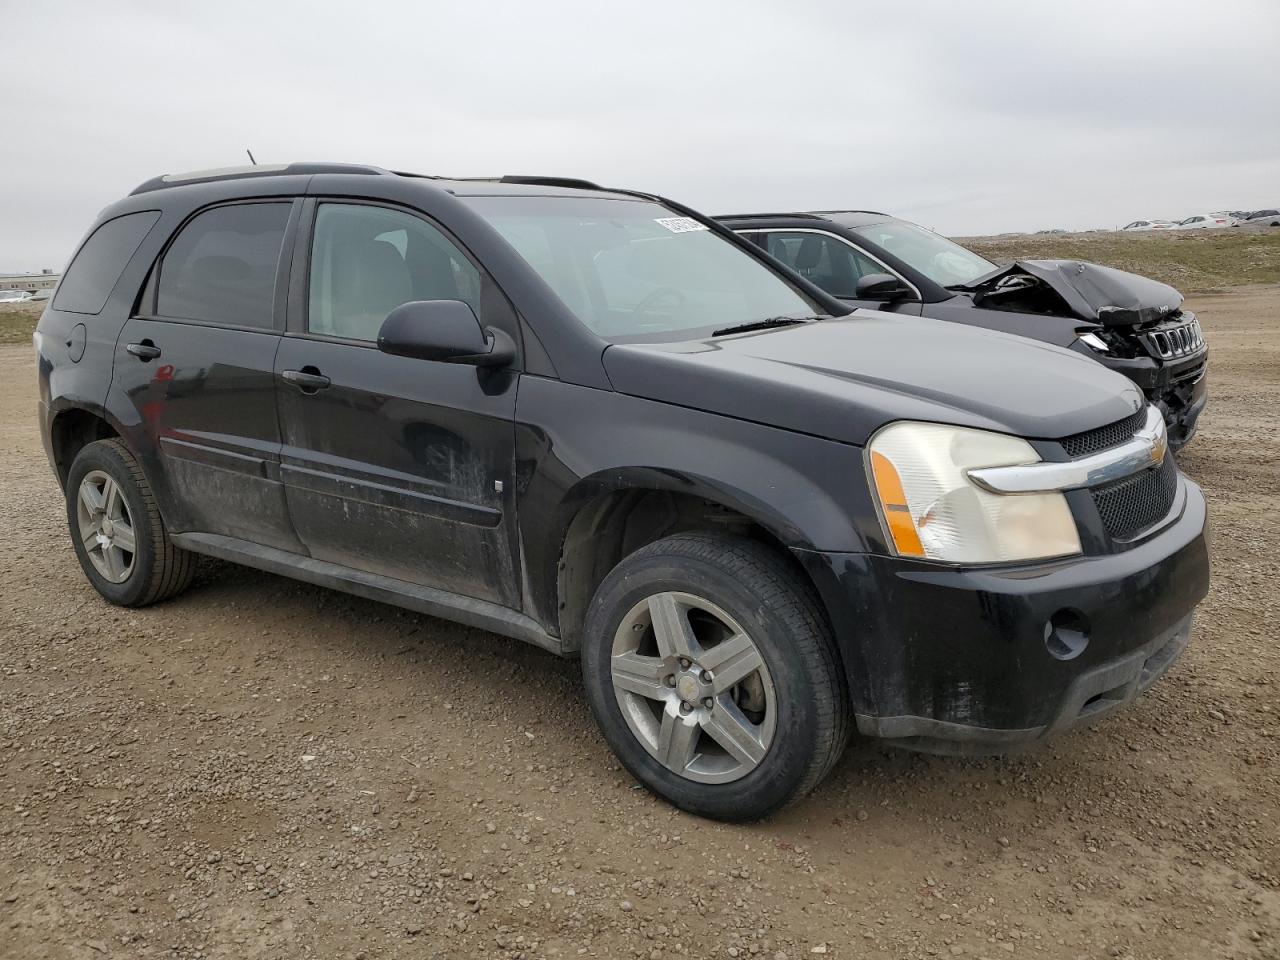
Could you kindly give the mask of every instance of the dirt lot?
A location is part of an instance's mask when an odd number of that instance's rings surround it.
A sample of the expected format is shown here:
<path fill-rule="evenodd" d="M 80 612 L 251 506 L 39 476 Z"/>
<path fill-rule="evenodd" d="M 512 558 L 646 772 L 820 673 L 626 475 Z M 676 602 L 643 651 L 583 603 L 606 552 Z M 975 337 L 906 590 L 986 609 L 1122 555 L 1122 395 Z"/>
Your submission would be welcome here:
<path fill-rule="evenodd" d="M 857 742 L 817 794 L 774 820 L 744 829 L 692 819 L 648 795 L 621 771 L 592 727 L 574 665 L 501 638 L 254 572 L 209 563 L 188 595 L 156 608 L 128 613 L 99 601 L 78 570 L 33 422 L 34 371 L 29 346 L 0 346 L 0 491 L 5 547 L 0 560 L 0 957 L 192 957 L 807 957 L 1280 958 L 1280 564 L 1280 287 L 1254 287 L 1193 300 L 1213 350 L 1211 411 L 1183 463 L 1212 500 L 1215 580 L 1188 651 L 1163 682 L 1125 714 L 1021 759 L 973 761 L 919 757 Z"/>

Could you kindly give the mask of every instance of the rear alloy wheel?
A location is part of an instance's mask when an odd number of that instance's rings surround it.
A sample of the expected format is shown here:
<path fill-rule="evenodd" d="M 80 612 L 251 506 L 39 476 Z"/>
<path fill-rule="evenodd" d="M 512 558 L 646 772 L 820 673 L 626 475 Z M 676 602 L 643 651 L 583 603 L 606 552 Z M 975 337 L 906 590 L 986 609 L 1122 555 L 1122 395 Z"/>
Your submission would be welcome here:
<path fill-rule="evenodd" d="M 87 557 L 100 576 L 114 584 L 123 583 L 132 574 L 136 549 L 133 521 L 119 486 L 110 476 L 99 470 L 93 470 L 81 481 L 76 500 L 76 515 L 78 532 Z"/>
<path fill-rule="evenodd" d="M 88 580 L 102 596 L 114 604 L 133 607 L 143 606 L 163 600 L 183 590 L 193 577 L 196 556 L 172 544 L 150 486 L 135 456 L 120 440 L 112 438 L 91 442 L 80 451 L 69 469 L 66 483 L 67 519 L 76 555 Z"/>
<path fill-rule="evenodd" d="M 712 818 L 736 821 L 758 819 L 807 794 L 831 768 L 847 741 L 850 715 L 846 685 L 829 627 L 813 589 L 787 557 L 744 537 L 702 532 L 676 534 L 636 550 L 609 573 L 593 596 L 584 627 L 582 668 L 591 708 L 611 748 L 634 777 L 684 810 Z"/>

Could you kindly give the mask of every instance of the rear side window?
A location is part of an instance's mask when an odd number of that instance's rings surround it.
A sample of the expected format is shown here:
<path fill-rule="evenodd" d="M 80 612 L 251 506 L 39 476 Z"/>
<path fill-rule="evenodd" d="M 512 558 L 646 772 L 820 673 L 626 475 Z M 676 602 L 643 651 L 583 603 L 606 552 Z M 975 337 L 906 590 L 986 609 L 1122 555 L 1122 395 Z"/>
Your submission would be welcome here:
<path fill-rule="evenodd" d="M 125 267 L 160 216 L 159 211 L 143 211 L 114 218 L 101 224 L 83 245 L 68 268 L 56 295 L 53 305 L 56 310 L 88 314 L 99 314 Z"/>
<path fill-rule="evenodd" d="M 157 286 L 156 315 L 223 325 L 269 328 L 273 327 L 276 279 L 285 230 L 292 209 L 289 201 L 232 205 L 209 209 L 192 219 L 172 243 L 162 261 Z"/>

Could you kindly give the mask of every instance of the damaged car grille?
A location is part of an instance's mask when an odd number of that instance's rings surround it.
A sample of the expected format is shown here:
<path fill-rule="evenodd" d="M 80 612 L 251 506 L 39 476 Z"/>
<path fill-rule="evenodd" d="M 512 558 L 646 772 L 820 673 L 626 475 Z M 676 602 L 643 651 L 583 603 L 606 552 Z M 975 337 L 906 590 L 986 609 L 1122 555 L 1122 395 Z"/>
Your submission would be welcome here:
<path fill-rule="evenodd" d="M 1165 518 L 1172 509 L 1177 489 L 1177 470 L 1172 456 L 1166 456 L 1161 466 L 1103 487 L 1093 488 L 1091 494 L 1107 534 L 1116 540 L 1129 540 Z"/>
<path fill-rule="evenodd" d="M 1187 356 L 1196 352 L 1205 346 L 1198 321 L 1193 315 L 1189 320 L 1173 325 L 1160 327 L 1143 334 L 1143 338 L 1153 355 L 1166 360 L 1171 360 Z"/>

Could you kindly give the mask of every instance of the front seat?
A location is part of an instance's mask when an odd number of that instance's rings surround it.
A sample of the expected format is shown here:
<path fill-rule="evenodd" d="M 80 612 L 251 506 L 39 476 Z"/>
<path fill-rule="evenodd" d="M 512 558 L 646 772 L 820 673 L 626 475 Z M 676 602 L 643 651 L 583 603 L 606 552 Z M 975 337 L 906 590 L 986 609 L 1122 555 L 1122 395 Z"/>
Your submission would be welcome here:
<path fill-rule="evenodd" d="M 799 245 L 794 268 L 799 274 L 813 281 L 815 272 L 823 253 L 823 241 L 821 237 L 811 235 L 803 238 Z"/>
<path fill-rule="evenodd" d="M 335 243 L 331 322 L 335 335 L 375 341 L 383 322 L 391 310 L 415 298 L 409 268 L 398 250 L 389 242 L 371 238 Z"/>

